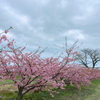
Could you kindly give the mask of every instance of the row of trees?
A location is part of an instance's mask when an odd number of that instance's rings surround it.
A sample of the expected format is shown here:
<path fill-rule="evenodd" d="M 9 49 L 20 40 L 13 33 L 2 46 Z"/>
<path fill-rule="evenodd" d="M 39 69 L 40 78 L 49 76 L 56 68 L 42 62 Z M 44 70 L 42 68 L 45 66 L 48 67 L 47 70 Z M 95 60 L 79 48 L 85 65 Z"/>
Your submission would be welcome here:
<path fill-rule="evenodd" d="M 18 100 L 22 100 L 24 95 L 29 92 L 35 93 L 33 92 L 39 90 L 43 91 L 47 90 L 49 91 L 51 96 L 53 97 L 52 93 L 56 92 L 57 94 L 58 92 L 52 90 L 52 88 L 57 88 L 64 89 L 63 85 L 64 86 L 67 86 L 67 84 L 65 83 L 69 82 L 71 86 L 72 85 L 74 84 L 80 91 L 81 89 L 81 85 L 86 86 L 88 86 L 91 82 L 91 80 L 96 79 L 98 79 L 100 76 L 100 70 L 96 70 L 91 68 L 79 68 L 79 66 L 78 64 L 74 65 L 69 63 L 75 61 L 74 56 L 79 54 L 78 53 L 77 51 L 74 51 L 74 46 L 77 41 L 74 44 L 70 49 L 67 49 L 67 43 L 65 43 L 66 45 L 66 55 L 61 62 L 57 61 L 60 59 L 58 58 L 56 58 L 56 59 L 52 57 L 43 59 L 39 57 L 41 56 L 40 55 L 43 51 L 38 54 L 38 50 L 34 53 L 25 53 L 24 55 L 22 51 L 26 48 L 25 47 L 20 50 L 18 50 L 22 47 L 17 48 L 13 48 L 13 43 L 14 39 L 11 43 L 4 34 L 1 38 L 0 40 L 0 43 L 2 43 L 2 39 L 4 39 L 4 41 L 8 41 L 7 47 L 8 45 L 9 49 L 12 49 L 9 51 L 5 51 L 1 49 L 0 56 L 0 74 L 2 77 L 0 80 L 0 81 L 4 81 L 6 79 L 12 80 L 13 82 L 14 87 L 17 88 L 17 95 L 16 99 Z M 7 53 L 12 53 L 12 56 L 11 56 Z M 6 33 L 9 31 L 7 30 L 4 32 Z M 11 64 L 12 63 L 15 65 L 11 66 Z"/>

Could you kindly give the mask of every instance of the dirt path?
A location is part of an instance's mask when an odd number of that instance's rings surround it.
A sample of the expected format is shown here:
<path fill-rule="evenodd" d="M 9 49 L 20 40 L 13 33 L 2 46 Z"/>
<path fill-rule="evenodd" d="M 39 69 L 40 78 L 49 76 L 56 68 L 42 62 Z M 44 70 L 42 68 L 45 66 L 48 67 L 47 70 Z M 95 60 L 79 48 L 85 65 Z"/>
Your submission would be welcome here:
<path fill-rule="evenodd" d="M 95 92 L 97 93 L 93 94 L 86 99 L 84 100 L 100 100 L 100 84 L 95 90 L 97 91 Z"/>

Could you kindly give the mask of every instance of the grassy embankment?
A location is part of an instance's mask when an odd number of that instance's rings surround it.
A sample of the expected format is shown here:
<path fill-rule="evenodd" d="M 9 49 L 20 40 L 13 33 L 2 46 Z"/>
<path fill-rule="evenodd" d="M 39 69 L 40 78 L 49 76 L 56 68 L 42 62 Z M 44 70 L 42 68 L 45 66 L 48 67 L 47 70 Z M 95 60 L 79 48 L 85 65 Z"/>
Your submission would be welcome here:
<path fill-rule="evenodd" d="M 64 87 L 67 88 L 63 90 L 59 89 L 55 89 L 60 92 L 59 93 L 59 94 L 54 93 L 54 97 L 51 97 L 49 92 L 47 91 L 46 91 L 39 93 L 32 93 L 34 94 L 29 93 L 24 96 L 25 99 L 23 100 L 100 100 L 96 98 L 99 98 L 99 94 L 97 93 L 100 93 L 100 79 L 96 80 L 93 80 L 91 84 L 90 83 L 89 87 L 82 86 L 82 88 L 80 92 L 74 85 L 72 86 L 68 86 Z M 9 80 L 5 80 L 5 84 L 4 85 L 1 81 L 0 84 L 0 89 L 2 89 L 2 91 L 0 91 L 0 100 L 10 100 L 11 98 L 15 98 L 17 95 L 17 90 L 12 87 L 14 86 L 9 85 L 13 82 Z"/>

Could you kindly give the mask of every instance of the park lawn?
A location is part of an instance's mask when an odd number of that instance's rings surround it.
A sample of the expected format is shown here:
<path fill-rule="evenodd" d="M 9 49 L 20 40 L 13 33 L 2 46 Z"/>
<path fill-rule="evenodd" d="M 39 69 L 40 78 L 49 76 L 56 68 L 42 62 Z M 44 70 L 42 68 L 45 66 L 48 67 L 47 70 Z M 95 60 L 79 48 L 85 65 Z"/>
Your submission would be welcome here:
<path fill-rule="evenodd" d="M 99 98 L 99 95 L 98 95 L 100 92 L 100 79 L 96 79 L 98 80 L 93 80 L 89 86 L 90 87 L 82 86 L 81 87 L 81 91 L 78 90 L 74 85 L 72 86 L 66 86 L 65 89 L 61 90 L 62 89 L 53 89 L 56 90 L 58 93 L 59 91 L 59 94 L 55 93 L 54 92 L 54 97 L 51 97 L 49 92 L 48 91 L 44 91 L 39 93 L 40 92 L 30 93 L 26 94 L 23 98 L 24 98 L 24 100 L 96 100 L 100 100 L 100 99 L 96 99 L 97 98 Z M 14 89 L 13 86 L 9 85 L 13 82 L 9 80 L 5 80 L 5 84 L 2 84 L 2 82 L 0 82 L 0 89 L 2 89 L 2 91 L 0 91 L 0 100 L 10 100 L 11 98 L 15 98 L 17 95 L 17 89 Z M 96 98 L 94 99 L 92 99 L 94 98 L 92 97 Z"/>

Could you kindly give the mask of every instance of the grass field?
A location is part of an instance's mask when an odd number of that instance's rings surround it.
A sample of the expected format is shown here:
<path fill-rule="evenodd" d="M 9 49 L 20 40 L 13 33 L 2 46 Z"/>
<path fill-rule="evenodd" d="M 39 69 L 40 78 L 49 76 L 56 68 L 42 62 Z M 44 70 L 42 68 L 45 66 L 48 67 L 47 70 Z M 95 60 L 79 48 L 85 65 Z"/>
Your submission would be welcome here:
<path fill-rule="evenodd" d="M 47 91 L 46 91 L 39 93 L 32 93 L 34 94 L 29 93 L 24 96 L 23 100 L 100 100 L 99 97 L 100 99 L 100 93 L 99 95 L 100 91 L 100 79 L 96 80 L 93 80 L 91 84 L 90 83 L 89 87 L 82 86 L 82 88 L 80 92 L 74 85 L 72 86 L 68 86 L 64 87 L 67 88 L 63 90 L 59 89 L 56 89 L 57 93 L 58 91 L 59 93 L 60 94 L 54 93 L 54 97 L 51 97 L 49 92 Z M 1 81 L 0 84 L 0 89 L 2 89 L 2 91 L 0 91 L 0 100 L 16 100 L 11 98 L 15 98 L 17 95 L 17 90 L 12 87 L 14 86 L 9 85 L 13 82 L 9 80 L 5 80 L 5 84 L 4 85 Z"/>

